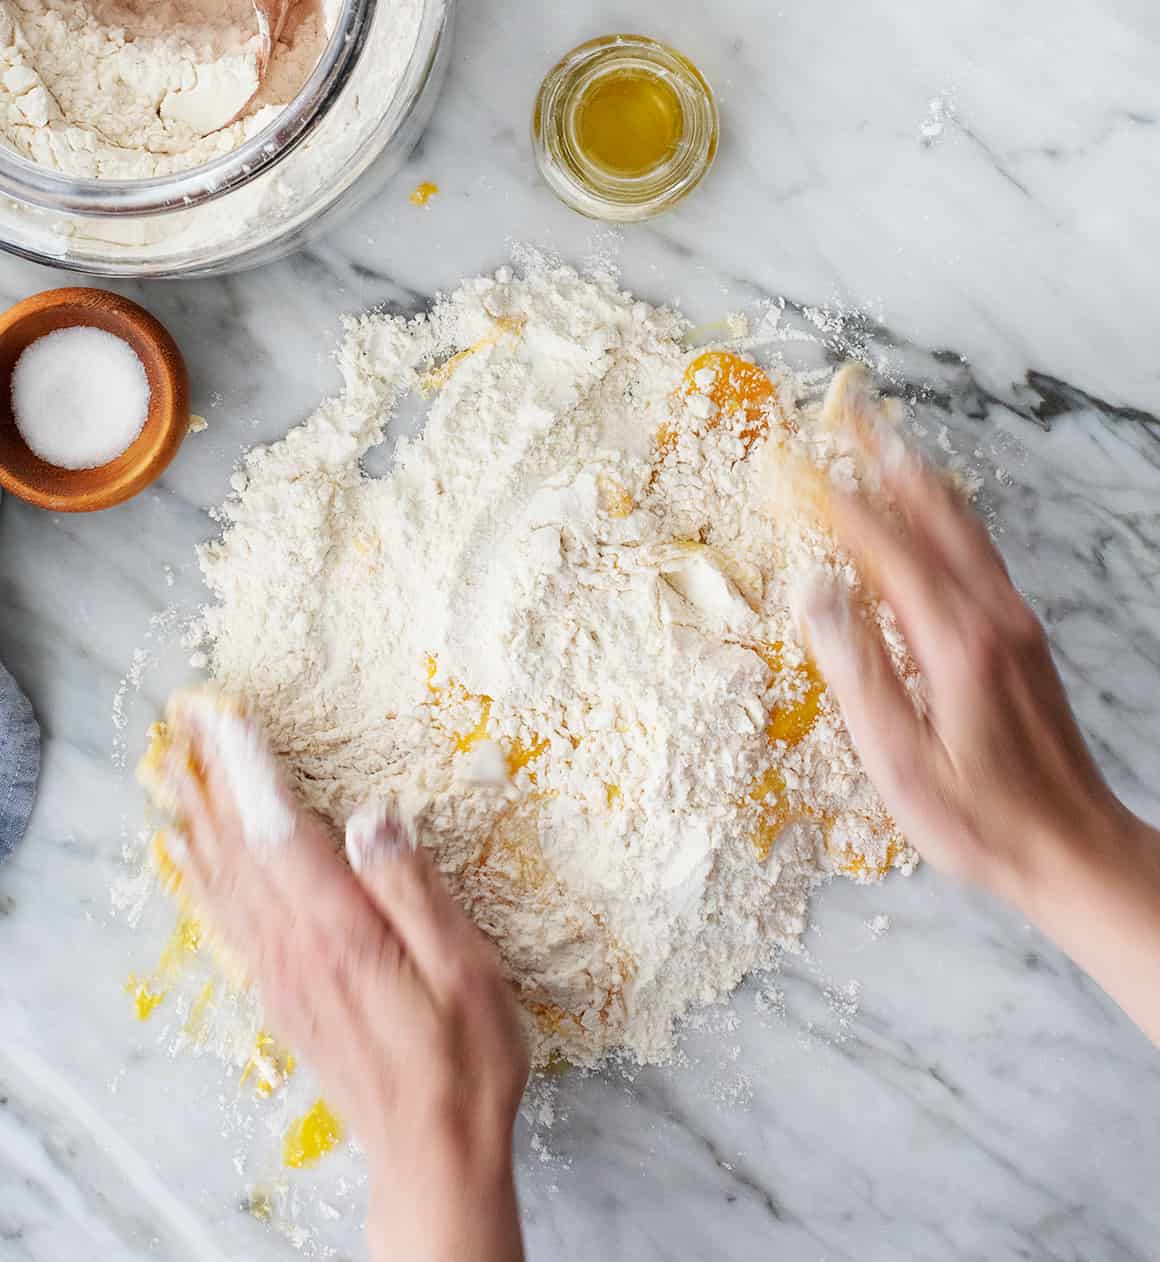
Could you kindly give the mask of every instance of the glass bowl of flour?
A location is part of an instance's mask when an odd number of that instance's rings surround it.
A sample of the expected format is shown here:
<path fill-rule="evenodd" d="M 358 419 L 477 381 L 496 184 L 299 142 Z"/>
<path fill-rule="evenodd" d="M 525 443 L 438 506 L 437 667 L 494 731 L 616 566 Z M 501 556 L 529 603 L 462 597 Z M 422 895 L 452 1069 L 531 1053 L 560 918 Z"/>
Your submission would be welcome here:
<path fill-rule="evenodd" d="M 279 29 L 263 48 L 253 0 L 0 0 L 0 248 L 40 262 L 102 276 L 210 275 L 262 263 L 289 252 L 343 212 L 366 200 L 399 169 L 429 120 L 443 78 L 455 0 L 275 0 Z"/>

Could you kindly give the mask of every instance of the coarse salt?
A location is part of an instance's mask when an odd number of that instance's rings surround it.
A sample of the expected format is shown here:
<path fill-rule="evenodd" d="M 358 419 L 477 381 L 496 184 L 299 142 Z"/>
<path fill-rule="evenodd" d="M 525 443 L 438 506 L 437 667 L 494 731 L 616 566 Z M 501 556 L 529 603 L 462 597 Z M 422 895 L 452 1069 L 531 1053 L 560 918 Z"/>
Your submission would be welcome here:
<path fill-rule="evenodd" d="M 141 433 L 149 412 L 150 388 L 143 363 L 127 341 L 102 329 L 80 326 L 53 331 L 30 344 L 19 357 L 12 374 L 11 393 L 14 421 L 27 446 L 42 460 L 65 470 L 94 469 L 119 457 Z"/>

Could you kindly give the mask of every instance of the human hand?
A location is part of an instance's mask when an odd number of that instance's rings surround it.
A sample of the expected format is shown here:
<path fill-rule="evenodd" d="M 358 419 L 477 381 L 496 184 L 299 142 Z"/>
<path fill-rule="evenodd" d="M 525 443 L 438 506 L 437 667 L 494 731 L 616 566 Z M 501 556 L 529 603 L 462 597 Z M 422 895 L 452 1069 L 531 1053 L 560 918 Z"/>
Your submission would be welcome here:
<path fill-rule="evenodd" d="M 511 1129 L 529 1068 L 515 1005 L 493 950 L 452 900 L 426 856 L 415 848 L 398 821 L 386 814 L 355 817 L 347 834 L 351 868 L 340 862 L 325 826 L 297 805 L 260 733 L 244 716 L 221 710 L 212 698 L 190 694 L 174 703 L 170 726 L 182 735 L 167 767 L 186 837 L 185 871 L 205 912 L 253 976 L 274 1029 L 311 1063 L 341 1116 L 352 1124 L 368 1156 L 373 1183 L 368 1233 L 374 1256 L 416 1262 L 515 1262 L 523 1257 L 511 1165 Z M 279 835 L 261 851 L 251 843 L 262 820 L 275 821 Z M 222 745 L 244 750 L 248 787 L 222 753 Z M 255 814 L 254 801 L 264 802 L 264 817 Z"/>
<path fill-rule="evenodd" d="M 1041 623 L 1015 588 L 983 524 L 953 487 L 903 446 L 890 444 L 887 459 L 868 451 L 881 483 L 881 494 L 833 492 L 828 503 L 832 526 L 874 594 L 887 601 L 924 681 L 921 714 L 891 663 L 877 627 L 846 589 L 836 584 L 816 585 L 805 594 L 798 610 L 809 645 L 843 713 L 863 764 L 901 830 L 931 864 L 1012 896 L 1054 844 L 1061 829 L 1102 827 L 1118 806 L 1096 768 L 1074 720 Z M 861 444 L 874 443 L 875 430 L 853 416 L 849 430 Z M 866 406 L 855 390 L 849 406 Z"/>
<path fill-rule="evenodd" d="M 958 493 L 883 427 L 862 374 L 843 369 L 834 383 L 826 411 L 856 442 L 881 485 L 881 494 L 828 493 L 825 508 L 838 539 L 851 554 L 871 591 L 888 603 L 922 676 L 923 706 L 917 706 L 895 670 L 876 625 L 844 588 L 825 583 L 806 592 L 799 610 L 805 638 L 839 705 L 864 766 L 902 832 L 929 862 L 953 874 L 968 877 L 1014 902 L 1109 991 L 1158 1044 L 1160 1032 L 1160 835 L 1119 803 L 1098 771 L 1073 717 L 1042 626 L 1015 588 L 985 528 Z"/>

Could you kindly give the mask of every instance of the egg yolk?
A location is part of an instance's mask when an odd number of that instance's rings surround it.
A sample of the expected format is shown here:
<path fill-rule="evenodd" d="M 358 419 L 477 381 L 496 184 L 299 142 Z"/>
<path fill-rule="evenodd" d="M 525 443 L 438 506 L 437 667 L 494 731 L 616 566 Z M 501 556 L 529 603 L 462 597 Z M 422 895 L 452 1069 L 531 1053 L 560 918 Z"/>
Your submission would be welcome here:
<path fill-rule="evenodd" d="M 131 974 L 125 984 L 126 993 L 132 996 L 137 1019 L 143 1022 L 149 1019 L 168 994 L 168 988 L 153 989 L 149 982 L 139 980 L 136 976 Z"/>
<path fill-rule="evenodd" d="M 757 365 L 731 352 L 707 351 L 693 359 L 685 370 L 682 386 L 682 395 L 702 394 L 715 405 L 718 415 L 731 418 L 740 415 L 745 419 L 739 435 L 748 447 L 769 432 L 769 411 L 777 400 L 776 387 L 768 375 Z M 699 381 L 705 382 L 705 373 L 711 374 L 711 378 L 703 386 Z"/>
<path fill-rule="evenodd" d="M 467 753 L 482 741 L 487 739 L 487 729 L 490 718 L 492 699 L 485 695 L 471 695 L 470 699 L 478 702 L 480 706 L 479 718 L 475 726 L 468 731 L 454 734 L 453 739 L 456 751 L 460 753 Z"/>
<path fill-rule="evenodd" d="M 597 499 L 599 508 L 611 518 L 622 519 L 629 517 L 636 507 L 634 499 L 627 488 L 606 475 L 602 474 L 597 477 Z"/>
<path fill-rule="evenodd" d="M 790 746 L 799 744 L 812 728 L 818 716 L 821 697 L 825 687 L 824 681 L 811 661 L 807 657 L 804 662 L 791 668 L 799 677 L 804 690 L 800 699 L 787 705 L 774 707 L 766 731 L 769 742 L 783 742 Z M 782 675 L 785 669 L 783 662 L 784 645 L 779 641 L 757 651 L 775 677 Z"/>
<path fill-rule="evenodd" d="M 493 318 L 493 328 L 474 343 L 461 350 L 431 369 L 420 378 L 418 385 L 420 393 L 427 396 L 435 393 L 449 382 L 457 367 L 473 355 L 498 343 L 505 334 L 520 335 L 527 320 L 520 316 L 499 316 Z"/>
<path fill-rule="evenodd" d="M 514 776 L 519 770 L 530 765 L 543 755 L 548 750 L 549 742 L 545 739 L 537 739 L 533 737 L 531 745 L 526 745 L 518 739 L 514 740 L 506 757 L 506 762 L 509 773 Z M 530 778 L 535 781 L 535 772 L 529 772 Z"/>
<path fill-rule="evenodd" d="M 898 856 L 899 850 L 898 842 L 892 839 L 888 843 L 884 858 L 880 862 L 873 860 L 849 847 L 840 866 L 840 871 L 857 879 L 861 878 L 871 880 L 882 878 L 893 866 Z"/>
<path fill-rule="evenodd" d="M 190 912 L 182 912 L 151 976 L 142 980 L 132 974 L 125 983 L 125 989 L 133 998 L 136 1015 L 140 1021 L 148 1020 L 169 993 L 170 984 L 182 971 L 189 957 L 197 954 L 201 950 L 203 931 L 200 922 Z"/>
<path fill-rule="evenodd" d="M 750 787 L 750 799 L 763 804 L 761 819 L 751 840 L 759 861 L 764 862 L 769 856 L 781 832 L 794 820 L 815 819 L 819 816 L 808 804 L 792 805 L 789 799 L 783 778 L 775 768 L 770 768 Z M 824 682 L 811 661 L 807 660 L 789 669 L 800 676 L 805 689 L 798 701 L 773 708 L 765 735 L 771 744 L 780 742 L 791 747 L 800 743 L 809 733 L 817 719 Z M 756 650 L 775 677 L 782 676 L 787 669 L 784 664 L 784 645 L 777 641 Z"/>
<path fill-rule="evenodd" d="M 182 1030 L 186 1036 L 196 1042 L 200 1041 L 204 1036 L 208 1015 L 215 996 L 215 987 L 212 980 L 205 982 L 197 997 L 192 1004 Z"/>
<path fill-rule="evenodd" d="M 165 830 L 159 830 L 153 837 L 150 850 L 152 863 L 162 885 L 167 893 L 174 894 L 180 889 L 182 882 L 182 874 L 169 850 Z"/>
<path fill-rule="evenodd" d="M 256 1094 L 262 1097 L 269 1097 L 287 1082 L 295 1070 L 296 1060 L 292 1053 L 279 1048 L 273 1036 L 265 1031 L 259 1031 L 256 1037 L 254 1050 L 243 1069 L 240 1081 L 241 1086 L 254 1077 Z"/>
<path fill-rule="evenodd" d="M 330 1110 L 323 1099 L 319 1099 L 305 1115 L 292 1123 L 284 1138 L 283 1151 L 284 1164 L 288 1167 L 298 1169 L 314 1165 L 326 1154 L 333 1150 L 343 1137 L 342 1124 Z"/>

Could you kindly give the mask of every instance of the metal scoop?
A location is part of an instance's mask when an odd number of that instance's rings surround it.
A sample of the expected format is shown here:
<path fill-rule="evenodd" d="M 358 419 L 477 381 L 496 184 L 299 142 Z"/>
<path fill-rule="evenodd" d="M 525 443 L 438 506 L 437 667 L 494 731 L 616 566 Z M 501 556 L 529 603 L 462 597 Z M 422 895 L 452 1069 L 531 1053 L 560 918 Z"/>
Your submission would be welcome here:
<path fill-rule="evenodd" d="M 260 41 L 259 61 L 258 65 L 259 85 L 264 81 L 275 45 L 281 32 L 291 5 L 291 0 L 252 0 L 257 22 Z"/>
<path fill-rule="evenodd" d="M 226 126 L 244 117 L 261 93 L 268 73 L 275 46 L 283 29 L 293 0 L 252 0 L 259 42 L 256 67 L 256 84 L 248 96 L 239 103 L 221 102 L 225 106 L 233 105 L 228 114 L 223 116 L 219 126 Z"/>

